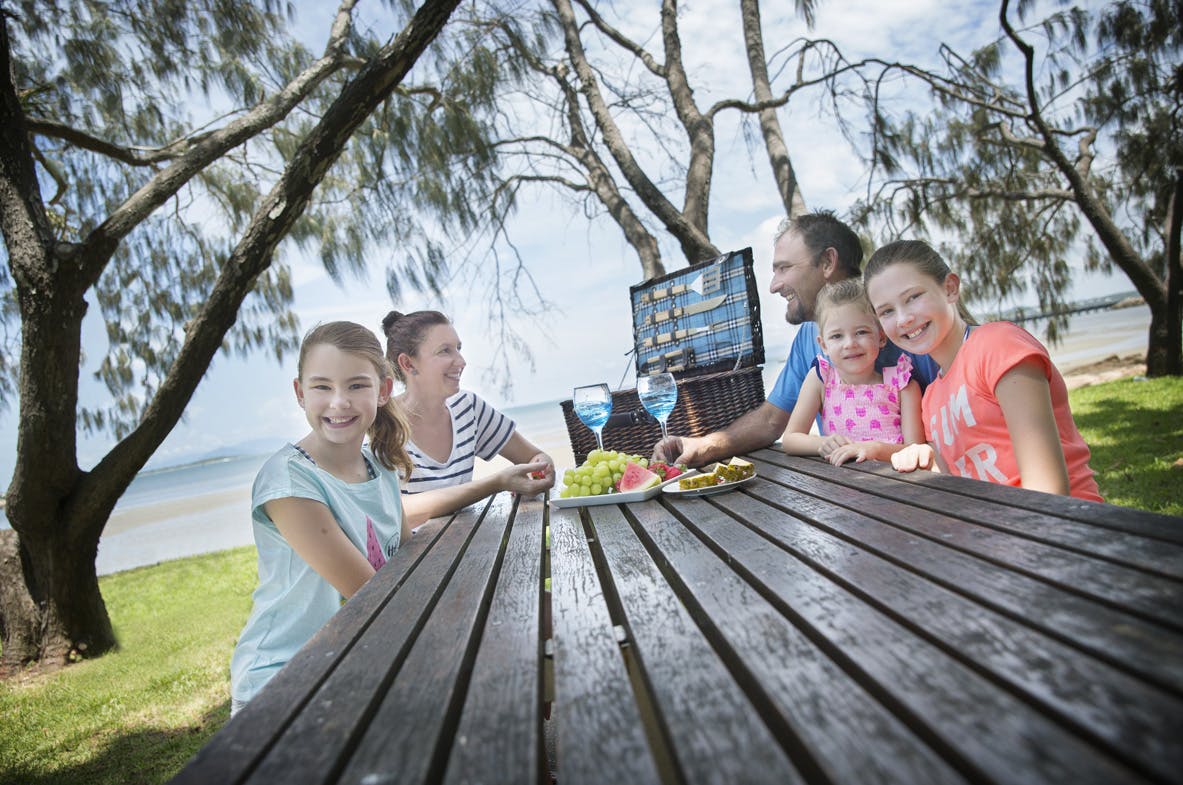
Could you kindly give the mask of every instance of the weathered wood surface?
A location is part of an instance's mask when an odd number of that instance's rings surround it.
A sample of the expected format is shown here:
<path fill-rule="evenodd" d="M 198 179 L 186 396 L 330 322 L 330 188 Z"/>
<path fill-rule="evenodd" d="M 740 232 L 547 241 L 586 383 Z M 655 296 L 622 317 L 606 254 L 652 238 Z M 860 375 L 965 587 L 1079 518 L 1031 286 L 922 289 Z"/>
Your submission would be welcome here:
<path fill-rule="evenodd" d="M 733 492 L 707 498 L 660 498 L 636 504 L 554 510 L 504 495 L 428 527 L 360 592 L 245 711 L 210 741 L 177 782 L 544 783 L 550 780 L 544 742 L 543 672 L 550 656 L 554 674 L 553 730 L 557 781 L 576 785 L 603 783 L 1179 783 L 1183 777 L 1183 520 L 937 475 L 899 475 L 880 464 L 841 468 L 764 449 L 751 456 L 760 476 Z M 549 626 L 542 584 L 551 581 Z"/>

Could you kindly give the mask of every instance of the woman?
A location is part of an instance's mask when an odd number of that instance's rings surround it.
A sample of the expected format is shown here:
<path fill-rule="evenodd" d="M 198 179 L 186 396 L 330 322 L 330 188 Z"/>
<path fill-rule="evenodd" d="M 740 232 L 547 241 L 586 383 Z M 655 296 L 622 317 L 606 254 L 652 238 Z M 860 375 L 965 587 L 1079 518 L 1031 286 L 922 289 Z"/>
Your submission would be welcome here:
<path fill-rule="evenodd" d="M 403 489 L 404 511 L 412 528 L 437 515 L 447 514 L 501 490 L 536 496 L 552 487 L 555 481 L 553 460 L 516 430 L 514 422 L 471 392 L 460 390 L 460 379 L 466 364 L 461 352 L 461 342 L 448 317 L 437 311 L 421 311 L 405 314 L 393 310 L 381 321 L 387 340 L 387 357 L 406 390 L 397 398 L 411 423 L 411 438 L 406 445 L 413 462 L 413 473 Z M 514 464 L 493 474 L 477 480 L 471 479 L 476 456 L 488 461 L 499 454 Z"/>

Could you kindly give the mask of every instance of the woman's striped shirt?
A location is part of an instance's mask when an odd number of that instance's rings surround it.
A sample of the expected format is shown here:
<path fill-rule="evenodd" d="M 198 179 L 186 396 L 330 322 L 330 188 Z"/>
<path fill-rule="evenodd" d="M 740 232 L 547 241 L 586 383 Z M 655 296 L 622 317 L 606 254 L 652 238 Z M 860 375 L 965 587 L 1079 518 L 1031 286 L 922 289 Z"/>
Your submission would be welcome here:
<path fill-rule="evenodd" d="M 406 448 L 412 459 L 414 470 L 409 481 L 403 486 L 403 493 L 415 493 L 462 484 L 471 480 L 476 456 L 488 461 L 498 454 L 514 433 L 515 423 L 473 393 L 463 390 L 446 401 L 451 417 L 453 434 L 451 455 L 441 463 L 423 452 L 409 439 Z"/>

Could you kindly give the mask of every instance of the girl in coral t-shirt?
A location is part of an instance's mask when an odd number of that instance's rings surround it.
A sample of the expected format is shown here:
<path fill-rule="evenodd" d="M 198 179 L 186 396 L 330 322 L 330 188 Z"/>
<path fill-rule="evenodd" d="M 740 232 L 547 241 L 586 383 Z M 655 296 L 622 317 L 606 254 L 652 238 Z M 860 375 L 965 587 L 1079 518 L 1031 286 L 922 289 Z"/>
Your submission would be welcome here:
<path fill-rule="evenodd" d="M 846 279 L 823 287 L 818 294 L 815 309 L 818 332 L 817 343 L 826 355 L 819 355 L 803 383 L 781 443 L 785 453 L 801 455 L 820 454 L 836 466 L 850 460 L 858 462 L 868 459 L 887 461 L 906 445 L 924 441 L 924 431 L 921 419 L 921 392 L 916 380 L 911 379 L 912 368 L 910 355 L 901 354 L 897 365 L 878 370 L 875 362 L 886 341 L 859 279 Z M 825 435 L 813 435 L 808 432 L 820 411 Z"/>
<path fill-rule="evenodd" d="M 876 250 L 865 267 L 864 278 L 869 298 L 888 337 L 907 352 L 931 355 L 941 368 L 940 376 L 925 390 L 921 407 L 927 444 L 911 446 L 891 456 L 896 470 L 934 469 L 972 478 L 1102 502 L 1089 462 L 1090 452 L 1073 421 L 1063 378 L 1052 362 L 1045 346 L 1023 329 L 1006 321 L 973 326 L 959 306 L 959 280 L 936 251 L 922 241 L 896 241 Z"/>

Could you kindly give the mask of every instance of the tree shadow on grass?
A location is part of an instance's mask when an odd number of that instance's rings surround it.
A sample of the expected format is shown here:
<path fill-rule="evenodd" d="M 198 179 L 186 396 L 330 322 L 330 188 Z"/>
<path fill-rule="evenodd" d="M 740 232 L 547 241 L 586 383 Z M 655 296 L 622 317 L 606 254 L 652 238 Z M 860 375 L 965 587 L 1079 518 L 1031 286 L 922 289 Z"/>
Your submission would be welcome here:
<path fill-rule="evenodd" d="M 24 771 L 0 772 L 0 785 L 157 785 L 173 778 L 196 753 L 229 719 L 229 700 L 202 715 L 200 720 L 186 727 L 163 730 L 141 730 L 118 736 L 86 762 L 47 773 L 43 770 L 35 773 Z"/>
<path fill-rule="evenodd" d="M 1183 472 L 1171 465 L 1183 455 L 1183 407 L 1172 407 L 1168 409 L 1145 408 L 1123 400 L 1109 400 L 1086 412 L 1074 412 L 1074 419 L 1089 444 L 1091 455 L 1090 466 L 1094 470 L 1102 496 L 1111 501 L 1148 510 L 1178 515 L 1183 512 L 1178 489 Z M 1107 435 L 1103 443 L 1089 439 L 1088 433 Z"/>

